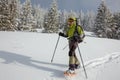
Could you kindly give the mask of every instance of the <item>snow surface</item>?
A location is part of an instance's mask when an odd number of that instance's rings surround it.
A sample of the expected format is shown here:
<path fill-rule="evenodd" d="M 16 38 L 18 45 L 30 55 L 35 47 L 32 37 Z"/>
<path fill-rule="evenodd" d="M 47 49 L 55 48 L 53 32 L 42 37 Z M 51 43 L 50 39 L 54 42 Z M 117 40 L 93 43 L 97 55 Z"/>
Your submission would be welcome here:
<path fill-rule="evenodd" d="M 67 45 L 68 45 L 67 40 L 67 39 L 60 37 L 59 43 L 58 44 L 53 62 L 54 63 L 51 63 L 51 59 L 53 54 L 58 37 L 58 35 L 56 34 L 52 34 L 23 32 L 2 32 L 1 30 L 0 35 L 0 80 L 65 80 L 65 78 L 63 74 L 63 71 L 67 70 L 68 66 L 68 46 L 63 50 L 63 48 Z M 69 80 L 73 80 L 120 80 L 120 75 L 119 77 L 120 71 L 120 41 L 118 40 L 90 37 L 86 36 L 86 37 L 83 43 L 79 44 L 79 45 L 84 63 L 88 78 L 86 79 L 85 76 L 83 68 L 80 69 L 75 72 L 79 73 L 74 77 Z M 76 50 L 77 55 L 80 61 L 78 50 Z"/>

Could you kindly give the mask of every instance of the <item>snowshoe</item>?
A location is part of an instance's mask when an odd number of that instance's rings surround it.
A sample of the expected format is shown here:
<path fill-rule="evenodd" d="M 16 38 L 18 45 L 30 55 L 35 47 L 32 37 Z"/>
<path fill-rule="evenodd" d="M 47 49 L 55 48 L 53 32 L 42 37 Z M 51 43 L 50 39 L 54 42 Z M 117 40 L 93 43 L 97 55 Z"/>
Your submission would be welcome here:
<path fill-rule="evenodd" d="M 65 74 L 63 75 L 68 76 L 72 76 L 76 75 L 75 70 L 71 70 L 69 69 L 63 73 Z"/>

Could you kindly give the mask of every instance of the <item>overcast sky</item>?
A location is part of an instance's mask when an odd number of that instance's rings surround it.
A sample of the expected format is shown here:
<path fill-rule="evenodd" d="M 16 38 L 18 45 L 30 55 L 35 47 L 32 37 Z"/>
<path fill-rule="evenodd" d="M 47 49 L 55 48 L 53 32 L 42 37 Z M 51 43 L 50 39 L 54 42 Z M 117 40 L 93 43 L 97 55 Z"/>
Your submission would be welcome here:
<path fill-rule="evenodd" d="M 99 4 L 100 6 L 101 0 L 58 0 L 58 8 L 62 10 L 66 9 L 66 10 L 70 11 L 71 10 L 78 11 L 83 10 L 85 13 L 88 9 L 89 10 L 97 11 Z M 109 9 L 113 12 L 115 12 L 120 11 L 120 0 L 105 0 L 106 3 Z M 52 0 L 31 0 L 33 4 L 40 4 L 41 7 L 46 8 L 50 7 Z"/>

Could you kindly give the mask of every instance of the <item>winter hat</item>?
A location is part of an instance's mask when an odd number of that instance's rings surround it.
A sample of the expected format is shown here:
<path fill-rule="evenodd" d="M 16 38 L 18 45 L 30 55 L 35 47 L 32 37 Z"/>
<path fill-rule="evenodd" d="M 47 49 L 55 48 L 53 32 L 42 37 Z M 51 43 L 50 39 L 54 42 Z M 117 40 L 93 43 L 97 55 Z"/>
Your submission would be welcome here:
<path fill-rule="evenodd" d="M 72 16 L 68 18 L 68 22 L 71 21 L 76 21 L 76 18 Z"/>

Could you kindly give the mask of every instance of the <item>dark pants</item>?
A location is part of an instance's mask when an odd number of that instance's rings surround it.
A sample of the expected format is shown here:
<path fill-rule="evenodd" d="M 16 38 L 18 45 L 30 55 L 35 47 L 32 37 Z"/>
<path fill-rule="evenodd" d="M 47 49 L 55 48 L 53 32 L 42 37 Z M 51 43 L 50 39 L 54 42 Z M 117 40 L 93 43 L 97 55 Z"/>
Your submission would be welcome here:
<path fill-rule="evenodd" d="M 72 40 L 69 40 L 69 69 L 73 69 L 74 70 L 75 69 L 75 65 L 79 65 L 80 64 L 77 58 L 75 51 L 78 45 L 78 43 Z"/>

